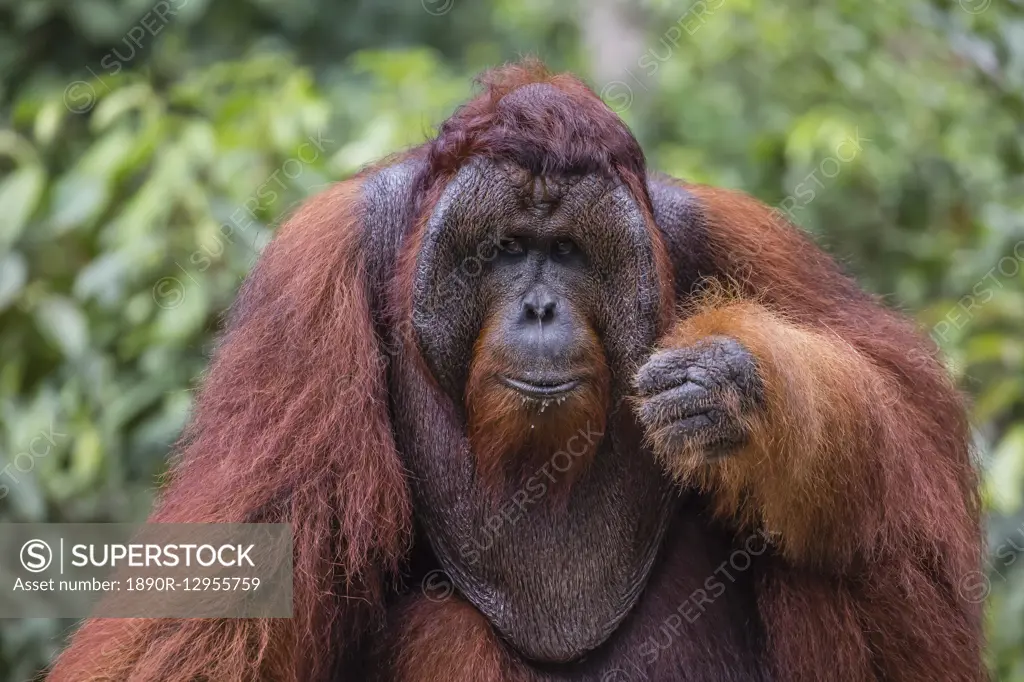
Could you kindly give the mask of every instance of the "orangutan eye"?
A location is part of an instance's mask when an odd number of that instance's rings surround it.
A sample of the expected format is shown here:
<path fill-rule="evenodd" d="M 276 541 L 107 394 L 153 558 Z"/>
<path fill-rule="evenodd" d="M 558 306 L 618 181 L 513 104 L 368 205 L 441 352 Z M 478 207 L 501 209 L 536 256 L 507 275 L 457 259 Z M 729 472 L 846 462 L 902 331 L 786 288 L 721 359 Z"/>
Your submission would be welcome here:
<path fill-rule="evenodd" d="M 500 243 L 500 248 L 505 252 L 512 255 L 520 255 L 525 253 L 525 248 L 521 239 L 513 237 L 511 238 L 503 238 Z"/>
<path fill-rule="evenodd" d="M 560 256 L 568 256 L 576 252 L 577 248 L 574 242 L 568 239 L 560 239 L 555 241 L 553 250 L 555 255 Z"/>

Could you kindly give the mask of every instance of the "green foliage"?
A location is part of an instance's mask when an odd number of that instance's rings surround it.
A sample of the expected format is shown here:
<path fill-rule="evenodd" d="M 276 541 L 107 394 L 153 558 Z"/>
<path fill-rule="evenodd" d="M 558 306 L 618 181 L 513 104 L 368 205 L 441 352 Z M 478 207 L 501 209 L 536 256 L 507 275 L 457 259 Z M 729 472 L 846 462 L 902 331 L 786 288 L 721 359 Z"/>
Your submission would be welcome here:
<path fill-rule="evenodd" d="M 990 520 L 990 658 L 999 680 L 1024 680 L 1024 573 L 1015 565 L 1024 545 L 1024 191 L 1024 10 L 1017 0 L 914 0 L 902 3 L 725 0 L 574 3 L 437 0 L 348 1 L 174 0 L 0 0 L 0 265 L 0 521 L 109 521 L 145 518 L 167 455 L 184 422 L 223 313 L 276 224 L 303 198 L 364 164 L 422 140 L 470 91 L 470 77 L 481 68 L 534 52 L 554 67 L 580 71 L 635 130 L 655 167 L 690 179 L 746 189 L 791 214 L 890 304 L 911 310 L 949 355 L 951 368 L 971 395 Z M 55 651 L 70 624 L 39 620 L 0 623 L 0 679 L 28 679 Z"/>

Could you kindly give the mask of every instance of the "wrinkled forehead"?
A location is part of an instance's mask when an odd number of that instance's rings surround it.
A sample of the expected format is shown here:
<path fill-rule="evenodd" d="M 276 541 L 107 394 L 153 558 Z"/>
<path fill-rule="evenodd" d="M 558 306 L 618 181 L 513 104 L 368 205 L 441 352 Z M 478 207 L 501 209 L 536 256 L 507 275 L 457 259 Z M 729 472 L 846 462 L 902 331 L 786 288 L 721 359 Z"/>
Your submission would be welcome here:
<path fill-rule="evenodd" d="M 500 239 L 512 235 L 535 234 L 571 237 L 587 257 L 588 281 L 594 289 L 579 293 L 597 302 L 587 313 L 602 336 L 609 359 L 617 368 L 638 357 L 654 342 L 661 303 L 653 237 L 640 207 L 624 185 L 598 176 L 576 176 L 535 178 L 520 168 L 478 158 L 463 167 L 449 184 L 427 220 L 416 263 L 411 314 L 420 346 L 435 376 L 452 391 L 459 383 L 452 368 L 464 367 L 488 309 L 487 283 L 490 264 L 497 256 Z"/>
<path fill-rule="evenodd" d="M 638 260 L 636 266 L 648 265 L 653 270 L 653 245 L 640 207 L 622 182 L 597 175 L 536 175 L 512 163 L 500 163 L 485 159 L 475 159 L 463 167 L 449 183 L 427 222 L 420 257 L 420 265 L 443 271 L 449 268 L 451 258 L 465 258 L 467 254 L 485 257 L 504 237 L 525 236 L 570 238 L 576 241 L 596 266 L 614 267 L 625 259 Z"/>

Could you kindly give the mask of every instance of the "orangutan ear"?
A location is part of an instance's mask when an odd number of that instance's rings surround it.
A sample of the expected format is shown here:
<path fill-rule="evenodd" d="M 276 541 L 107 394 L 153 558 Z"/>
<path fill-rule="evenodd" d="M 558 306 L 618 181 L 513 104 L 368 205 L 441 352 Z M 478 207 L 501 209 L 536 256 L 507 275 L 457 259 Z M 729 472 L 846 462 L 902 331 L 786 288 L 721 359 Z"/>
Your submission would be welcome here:
<path fill-rule="evenodd" d="M 194 415 L 178 448 L 180 453 L 151 521 L 183 523 L 240 522 L 292 522 L 294 545 L 293 619 L 221 621 L 215 620 L 93 620 L 86 623 L 56 665 L 50 680 L 115 679 L 316 679 L 357 647 L 367 624 L 383 618 L 383 592 L 410 544 L 411 502 L 392 434 L 384 357 L 374 328 L 387 255 L 405 228 L 401 221 L 412 185 L 400 165 L 340 183 L 308 201 L 280 230 L 243 286 L 196 403 Z"/>

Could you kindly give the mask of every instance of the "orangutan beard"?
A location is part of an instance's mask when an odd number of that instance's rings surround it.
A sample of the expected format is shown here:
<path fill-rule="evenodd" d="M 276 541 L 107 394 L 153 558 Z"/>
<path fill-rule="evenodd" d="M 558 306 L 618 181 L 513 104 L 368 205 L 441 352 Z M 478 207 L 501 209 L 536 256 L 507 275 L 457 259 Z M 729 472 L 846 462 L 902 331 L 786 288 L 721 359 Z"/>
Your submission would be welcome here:
<path fill-rule="evenodd" d="M 603 351 L 595 336 L 580 354 L 585 360 L 577 364 L 588 368 L 586 374 L 579 377 L 579 385 L 563 396 L 547 399 L 527 396 L 502 382 L 500 377 L 508 371 L 509 363 L 497 352 L 490 352 L 485 332 L 476 345 L 465 394 L 468 438 L 475 460 L 478 479 L 484 488 L 504 496 L 532 476 L 545 475 L 549 491 L 566 494 L 592 462 L 604 433 L 609 403 L 610 376 Z"/>

